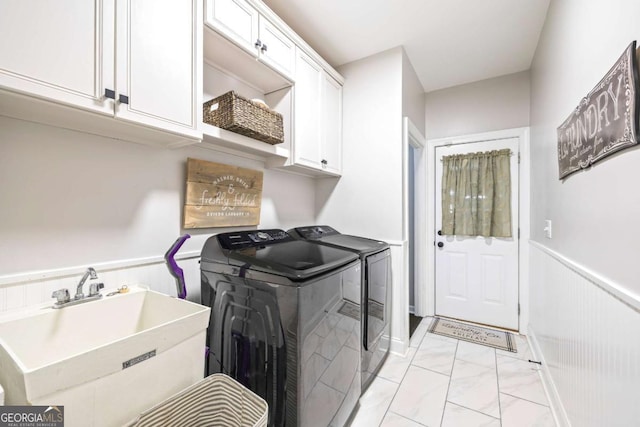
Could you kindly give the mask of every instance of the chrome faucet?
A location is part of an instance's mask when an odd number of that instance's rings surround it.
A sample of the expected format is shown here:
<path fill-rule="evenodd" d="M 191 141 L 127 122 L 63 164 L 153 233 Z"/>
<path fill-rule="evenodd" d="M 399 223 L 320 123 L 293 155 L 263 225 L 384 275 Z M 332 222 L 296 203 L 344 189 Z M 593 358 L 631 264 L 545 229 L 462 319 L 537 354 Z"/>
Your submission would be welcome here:
<path fill-rule="evenodd" d="M 83 293 L 83 286 L 87 279 L 91 279 L 94 280 L 98 278 L 96 271 L 91 267 L 89 267 L 81 279 L 77 286 L 76 294 L 72 300 L 70 297 L 68 289 L 64 288 L 53 292 L 52 298 L 56 298 L 56 302 L 53 306 L 53 308 L 60 308 L 71 305 L 74 305 L 102 298 L 102 295 L 98 292 L 105 287 L 103 283 L 91 283 L 90 288 L 89 295 L 85 297 Z"/>
<path fill-rule="evenodd" d="M 93 280 L 97 279 L 98 277 L 96 272 L 94 268 L 90 267 L 89 267 L 86 272 L 85 272 L 78 285 L 77 286 L 76 295 L 75 293 L 74 299 L 78 300 L 84 298 L 83 290 L 83 286 L 86 281 L 89 277 Z"/>

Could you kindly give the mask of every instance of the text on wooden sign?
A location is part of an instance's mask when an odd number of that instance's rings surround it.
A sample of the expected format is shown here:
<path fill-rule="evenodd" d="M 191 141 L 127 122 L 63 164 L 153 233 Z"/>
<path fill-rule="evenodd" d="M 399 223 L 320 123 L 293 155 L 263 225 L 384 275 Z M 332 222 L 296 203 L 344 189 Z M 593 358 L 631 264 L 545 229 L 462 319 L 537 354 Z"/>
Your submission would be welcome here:
<path fill-rule="evenodd" d="M 263 173 L 259 171 L 190 158 L 187 163 L 187 186 L 185 195 L 184 228 L 199 228 L 259 225 L 263 179 Z"/>
<path fill-rule="evenodd" d="M 638 76 L 636 52 L 636 41 L 630 44 L 616 63 L 598 84 L 579 104 L 574 111 L 558 129 L 558 147 L 559 179 L 563 178 L 574 172 L 587 167 L 605 157 L 624 148 L 637 144 L 638 122 L 637 100 L 638 94 Z"/>

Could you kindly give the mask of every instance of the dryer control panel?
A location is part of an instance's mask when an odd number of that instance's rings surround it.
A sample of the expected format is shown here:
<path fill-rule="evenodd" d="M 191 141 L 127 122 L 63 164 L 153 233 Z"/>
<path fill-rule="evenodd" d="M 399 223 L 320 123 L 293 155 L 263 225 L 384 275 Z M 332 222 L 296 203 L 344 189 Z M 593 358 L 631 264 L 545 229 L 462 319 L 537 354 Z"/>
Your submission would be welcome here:
<path fill-rule="evenodd" d="M 222 248 L 230 250 L 245 249 L 243 248 L 258 247 L 295 240 L 283 230 L 277 229 L 270 229 L 268 230 L 242 231 L 227 233 L 221 233 L 216 236 Z"/>
<path fill-rule="evenodd" d="M 326 236 L 335 235 L 340 233 L 331 227 L 324 225 L 317 226 L 299 227 L 294 229 L 303 239 L 308 240 L 316 240 Z"/>

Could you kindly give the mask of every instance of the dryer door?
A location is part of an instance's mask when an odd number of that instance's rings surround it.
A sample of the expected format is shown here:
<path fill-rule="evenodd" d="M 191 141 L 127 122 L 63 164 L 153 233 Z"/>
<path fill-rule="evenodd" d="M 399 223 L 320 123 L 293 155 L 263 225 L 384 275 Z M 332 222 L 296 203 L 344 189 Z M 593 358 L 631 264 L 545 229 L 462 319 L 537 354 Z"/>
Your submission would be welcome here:
<path fill-rule="evenodd" d="M 388 290 L 391 284 L 390 251 L 387 250 L 370 256 L 365 259 L 365 302 L 364 306 L 365 314 L 363 317 L 365 324 L 363 342 L 365 350 L 369 351 L 374 348 L 384 333 L 389 322 L 388 297 Z"/>

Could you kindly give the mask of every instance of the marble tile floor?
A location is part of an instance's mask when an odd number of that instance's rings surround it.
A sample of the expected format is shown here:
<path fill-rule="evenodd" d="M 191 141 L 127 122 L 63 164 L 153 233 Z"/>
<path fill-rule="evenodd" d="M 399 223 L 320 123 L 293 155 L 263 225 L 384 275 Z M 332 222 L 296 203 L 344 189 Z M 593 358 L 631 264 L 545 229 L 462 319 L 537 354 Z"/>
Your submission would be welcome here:
<path fill-rule="evenodd" d="M 404 357 L 391 354 L 369 388 L 360 399 L 360 406 L 351 423 L 351 427 L 517 427 L 556 427 L 538 372 L 540 366 L 528 362 L 532 355 L 525 336 L 516 336 L 518 353 L 511 353 L 426 332 L 432 318 L 423 318 L 411 339 L 409 350 Z"/>

